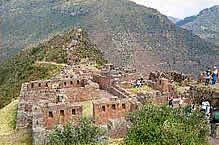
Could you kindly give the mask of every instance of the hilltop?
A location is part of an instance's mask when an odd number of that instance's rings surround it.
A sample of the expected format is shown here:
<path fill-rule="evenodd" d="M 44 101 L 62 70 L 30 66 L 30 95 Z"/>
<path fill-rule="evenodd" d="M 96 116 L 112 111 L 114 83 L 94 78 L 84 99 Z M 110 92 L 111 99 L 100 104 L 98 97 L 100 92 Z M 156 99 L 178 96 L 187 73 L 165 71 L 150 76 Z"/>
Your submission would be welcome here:
<path fill-rule="evenodd" d="M 49 79 L 59 73 L 64 67 L 68 60 L 67 48 L 72 43 L 72 39 L 77 39 L 77 29 L 73 29 L 70 31 L 65 33 L 59 34 L 48 40 L 41 43 L 35 47 L 20 52 L 19 54 L 5 62 L 3 64 L 1 67 L 0 88 L 0 108 L 1 108 L 10 103 L 13 98 L 16 99 L 19 95 L 22 83 L 29 81 L 40 80 L 44 80 Z M 79 33 L 82 35 L 80 40 L 78 40 L 78 46 L 71 55 L 77 57 L 79 61 L 84 58 L 89 58 L 97 63 L 97 67 L 107 62 L 102 58 L 102 54 L 98 48 L 93 44 L 91 42 L 88 38 L 87 34 L 85 30 L 79 29 L 83 31 Z"/>
<path fill-rule="evenodd" d="M 177 25 L 188 30 L 190 30 L 195 34 L 196 34 L 202 38 L 214 43 L 218 45 L 219 37 L 218 38 L 219 32 L 218 26 L 219 24 L 219 19 L 218 21 L 219 13 L 219 5 L 218 5 L 202 10 L 198 15 L 185 18 L 185 19 L 180 21 L 176 23 Z"/>

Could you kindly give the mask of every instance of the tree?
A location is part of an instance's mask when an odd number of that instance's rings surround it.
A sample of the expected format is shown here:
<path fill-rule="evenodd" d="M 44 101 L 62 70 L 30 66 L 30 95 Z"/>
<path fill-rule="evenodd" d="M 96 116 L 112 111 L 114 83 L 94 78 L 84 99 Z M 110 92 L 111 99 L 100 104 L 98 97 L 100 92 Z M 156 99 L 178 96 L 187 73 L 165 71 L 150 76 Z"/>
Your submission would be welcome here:
<path fill-rule="evenodd" d="M 202 113 L 194 111 L 188 117 L 188 114 L 184 108 L 180 108 L 174 109 L 167 106 L 156 106 L 151 104 L 149 105 L 144 105 L 139 111 L 131 113 L 128 117 L 129 120 L 132 124 L 130 129 L 129 129 L 127 137 L 125 139 L 126 144 L 136 145 L 141 144 L 163 144 L 167 145 L 178 144 L 187 144 L 185 145 L 194 144 L 205 144 L 208 133 L 207 121 Z"/>
<path fill-rule="evenodd" d="M 68 124 L 66 124 L 62 126 L 58 126 L 53 130 L 49 136 L 49 144 L 54 145 L 68 145 L 85 144 L 93 144 L 98 142 L 98 138 L 99 138 L 105 134 L 105 131 L 101 128 L 97 127 L 90 119 L 86 118 L 81 118 L 78 125 Z"/>

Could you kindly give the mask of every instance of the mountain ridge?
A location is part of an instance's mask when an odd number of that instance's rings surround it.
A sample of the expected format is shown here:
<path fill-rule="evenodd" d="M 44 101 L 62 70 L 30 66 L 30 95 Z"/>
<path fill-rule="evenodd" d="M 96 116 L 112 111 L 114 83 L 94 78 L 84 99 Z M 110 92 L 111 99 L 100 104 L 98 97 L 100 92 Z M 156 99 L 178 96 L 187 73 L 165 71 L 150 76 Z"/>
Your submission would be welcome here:
<path fill-rule="evenodd" d="M 167 16 L 169 20 L 170 20 L 174 23 L 176 23 L 180 21 L 181 21 L 181 19 L 170 16 Z"/>
<path fill-rule="evenodd" d="M 205 9 L 199 12 L 199 14 L 195 16 L 188 17 L 183 20 L 176 23 L 176 25 L 180 26 L 185 29 L 190 30 L 195 34 L 206 40 L 215 44 L 218 46 L 219 46 L 219 28 L 218 30 L 219 21 L 218 16 L 219 18 L 219 5 L 215 5 L 215 6 L 208 8 Z"/>

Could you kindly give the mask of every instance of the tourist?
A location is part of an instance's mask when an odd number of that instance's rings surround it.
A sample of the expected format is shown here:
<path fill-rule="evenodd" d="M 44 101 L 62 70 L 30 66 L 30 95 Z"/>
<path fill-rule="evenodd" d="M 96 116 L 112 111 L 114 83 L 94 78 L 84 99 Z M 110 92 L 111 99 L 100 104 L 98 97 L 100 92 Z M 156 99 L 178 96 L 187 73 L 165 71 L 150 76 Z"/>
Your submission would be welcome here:
<path fill-rule="evenodd" d="M 216 84 L 217 79 L 218 75 L 218 70 L 216 66 L 215 65 L 213 70 L 212 77 L 212 85 Z"/>
<path fill-rule="evenodd" d="M 140 78 L 140 83 L 143 84 L 143 80 L 144 80 L 142 75 Z"/>
<path fill-rule="evenodd" d="M 206 117 L 208 117 L 210 112 L 210 103 L 207 101 L 203 101 L 201 107 L 203 112 L 205 113 Z"/>
<path fill-rule="evenodd" d="M 141 85 L 140 80 L 136 80 L 134 86 L 136 87 L 134 88 L 139 88 Z"/>
<path fill-rule="evenodd" d="M 217 108 L 215 108 L 211 116 L 211 122 L 210 120 L 211 126 L 211 135 L 214 136 L 215 136 L 216 124 L 217 123 L 219 123 L 219 109 Z"/>
<path fill-rule="evenodd" d="M 203 83 L 204 75 L 204 73 L 202 71 L 199 75 L 198 79 L 200 79 L 198 81 L 199 83 Z"/>
<path fill-rule="evenodd" d="M 141 83 L 140 80 L 137 80 L 137 84 L 136 82 L 137 88 L 141 87 Z"/>
<path fill-rule="evenodd" d="M 168 98 L 169 102 L 169 106 L 173 108 L 173 96 L 172 96 Z"/>
<path fill-rule="evenodd" d="M 205 81 L 205 85 L 209 85 L 209 84 L 211 77 L 211 70 L 209 68 L 206 72 Z"/>
<path fill-rule="evenodd" d="M 179 102 L 179 107 L 181 108 L 182 107 L 184 102 L 182 97 L 180 97 Z"/>

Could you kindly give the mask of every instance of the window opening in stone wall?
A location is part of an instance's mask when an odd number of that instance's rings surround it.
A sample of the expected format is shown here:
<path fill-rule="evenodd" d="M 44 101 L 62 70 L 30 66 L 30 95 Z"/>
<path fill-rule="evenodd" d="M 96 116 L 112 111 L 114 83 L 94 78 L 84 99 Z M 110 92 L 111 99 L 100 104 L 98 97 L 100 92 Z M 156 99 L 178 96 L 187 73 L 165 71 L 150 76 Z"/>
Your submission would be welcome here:
<path fill-rule="evenodd" d="M 126 109 L 126 105 L 124 104 L 122 104 L 122 109 Z"/>
<path fill-rule="evenodd" d="M 70 84 L 73 85 L 73 81 L 70 81 Z"/>
<path fill-rule="evenodd" d="M 52 118 L 53 118 L 53 112 L 51 111 L 49 111 L 49 117 Z"/>
<path fill-rule="evenodd" d="M 105 106 L 102 106 L 102 111 L 104 111 L 105 113 L 106 109 Z"/>
<path fill-rule="evenodd" d="M 39 125 L 38 119 L 36 122 L 36 125 Z"/>
<path fill-rule="evenodd" d="M 46 83 L 46 87 L 48 87 L 48 83 Z"/>
<path fill-rule="evenodd" d="M 34 83 L 32 83 L 31 86 L 32 89 L 34 87 Z"/>
<path fill-rule="evenodd" d="M 59 97 L 56 97 L 56 103 L 60 102 L 59 101 Z"/>
<path fill-rule="evenodd" d="M 74 109 L 72 109 L 72 115 L 76 115 L 76 110 Z"/>
<path fill-rule="evenodd" d="M 64 86 L 68 85 L 66 84 L 68 83 L 64 82 Z"/>
<path fill-rule="evenodd" d="M 64 116 L 64 110 L 60 110 L 60 115 L 63 116 Z"/>
<path fill-rule="evenodd" d="M 80 83 L 78 79 L 77 81 L 77 85 Z"/>
<path fill-rule="evenodd" d="M 25 112 L 28 112 L 29 111 L 28 106 L 26 103 L 25 108 Z"/>
<path fill-rule="evenodd" d="M 112 109 L 115 110 L 116 109 L 116 105 L 114 104 L 112 104 Z"/>
<path fill-rule="evenodd" d="M 41 83 L 40 84 L 39 82 L 38 87 L 41 87 Z"/>

